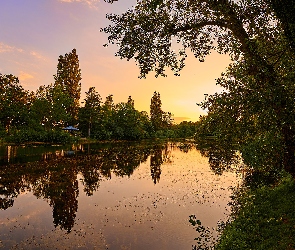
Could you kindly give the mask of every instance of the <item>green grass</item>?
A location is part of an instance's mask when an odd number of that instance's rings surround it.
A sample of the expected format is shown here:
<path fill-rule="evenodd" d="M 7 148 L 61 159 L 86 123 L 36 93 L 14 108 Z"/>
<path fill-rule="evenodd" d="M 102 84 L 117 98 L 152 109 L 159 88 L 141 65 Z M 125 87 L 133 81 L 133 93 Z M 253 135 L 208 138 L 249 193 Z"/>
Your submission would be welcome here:
<path fill-rule="evenodd" d="M 215 249 L 227 249 L 225 250 L 235 249 L 272 250 L 270 249 L 281 250 L 295 249 L 295 183 L 291 176 L 286 176 L 276 185 L 272 187 L 263 186 L 252 190 L 248 190 L 236 199 L 241 206 L 236 213 L 232 222 L 227 224 Z"/>

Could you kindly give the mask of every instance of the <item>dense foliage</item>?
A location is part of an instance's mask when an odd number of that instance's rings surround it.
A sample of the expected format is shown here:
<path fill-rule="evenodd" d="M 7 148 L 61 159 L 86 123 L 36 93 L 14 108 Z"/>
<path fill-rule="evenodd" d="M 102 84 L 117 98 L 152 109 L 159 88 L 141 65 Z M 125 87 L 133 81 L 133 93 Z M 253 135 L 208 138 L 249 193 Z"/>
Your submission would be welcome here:
<path fill-rule="evenodd" d="M 145 77 L 150 71 L 154 70 L 156 75 L 165 75 L 165 68 L 171 68 L 176 75 L 185 65 L 188 50 L 192 51 L 196 58 L 202 61 L 213 50 L 231 55 L 232 63 L 216 82 L 224 88 L 223 92 L 212 95 L 200 105 L 209 112 L 208 116 L 201 119 L 199 134 L 207 134 L 218 136 L 219 140 L 225 140 L 230 141 L 242 151 L 246 163 L 251 167 L 282 168 L 295 175 L 295 142 L 294 55 L 294 6 L 294 1 L 261 0 L 257 1 L 208 0 L 194 1 L 172 0 L 138 0 L 134 8 L 120 15 L 110 13 L 107 17 L 113 24 L 102 30 L 109 34 L 109 43 L 118 45 L 119 49 L 116 55 L 127 60 L 133 58 L 138 62 L 141 77 Z M 178 52 L 173 46 L 176 40 Z"/>
<path fill-rule="evenodd" d="M 222 235 L 215 248 L 227 250 L 234 249 L 270 249 L 277 250 L 294 249 L 295 245 L 295 240 L 293 236 L 295 232 L 294 224 L 295 220 L 294 204 L 293 201 L 295 197 L 295 183 L 290 177 L 284 177 L 281 182 L 274 186 L 259 186 L 246 192 L 242 190 L 237 191 L 235 195 L 235 202 L 234 207 L 236 210 L 234 214 L 234 220 L 226 226 Z"/>
<path fill-rule="evenodd" d="M 91 87 L 87 93 L 86 91 L 85 106 L 80 108 L 79 119 L 79 128 L 81 129 L 82 135 L 99 140 L 108 140 L 112 139 L 119 140 L 138 140 L 152 138 L 181 138 L 192 137 L 196 131 L 196 124 L 192 122 L 183 122 L 177 125 L 172 123 L 173 121 L 171 113 L 162 111 L 161 104 L 160 93 L 155 92 L 151 99 L 151 116 L 149 117 L 148 112 L 135 110 L 134 101 L 129 95 L 127 102 L 123 102 L 115 104 L 112 95 L 107 96 L 105 101 L 103 104 L 100 96 L 93 86 Z"/>
<path fill-rule="evenodd" d="M 80 108 L 81 83 L 80 85 L 81 76 L 78 57 L 74 48 L 71 53 L 58 57 L 57 73 L 54 77 L 56 82 L 47 86 L 42 85 L 34 92 L 28 93 L 20 84 L 18 78 L 12 75 L 0 75 L 0 137 L 2 141 L 17 143 L 31 142 L 66 143 L 78 139 L 77 135 L 99 140 L 138 140 L 150 138 L 175 138 L 192 137 L 196 131 L 194 122 L 184 122 L 178 125 L 174 124 L 171 112 L 162 112 L 160 94 L 155 92 L 151 99 L 150 118 L 147 112 L 136 110 L 134 100 L 129 96 L 127 102 L 123 102 L 115 104 L 113 100 L 113 95 L 106 96 L 105 103 L 94 87 L 90 87 L 86 94 L 84 101 L 84 105 Z M 71 134 L 62 129 L 70 125 L 76 127 L 79 131 Z"/>
<path fill-rule="evenodd" d="M 57 69 L 57 73 L 54 77 L 55 81 L 55 86 L 60 86 L 63 91 L 68 94 L 72 101 L 72 102 L 67 105 L 65 103 L 64 105 L 68 114 L 70 115 L 72 124 L 76 121 L 78 115 L 79 105 L 81 90 L 81 82 L 80 84 L 81 76 L 81 71 L 79 67 L 79 63 L 78 56 L 76 53 L 76 49 L 73 49 L 71 53 L 66 53 L 65 56 L 60 55 L 58 61 Z"/>
<path fill-rule="evenodd" d="M 19 84 L 18 78 L 12 75 L 4 75 L 0 74 L 0 118 L 2 129 L 7 131 L 9 134 L 12 128 L 17 128 L 27 121 L 28 109 L 30 102 L 30 98 L 29 93 L 22 88 Z"/>

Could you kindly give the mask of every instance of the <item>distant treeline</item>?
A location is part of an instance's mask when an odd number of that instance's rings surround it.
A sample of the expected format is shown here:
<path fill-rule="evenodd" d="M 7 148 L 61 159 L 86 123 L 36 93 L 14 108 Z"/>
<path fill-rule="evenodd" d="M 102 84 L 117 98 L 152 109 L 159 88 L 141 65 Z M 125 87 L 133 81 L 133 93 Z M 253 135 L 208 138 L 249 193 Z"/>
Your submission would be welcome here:
<path fill-rule="evenodd" d="M 80 106 L 81 84 L 81 73 L 79 67 L 79 62 L 75 49 L 71 50 L 73 51 L 58 58 L 57 73 L 54 77 L 54 84 L 40 86 L 34 93 L 23 89 L 19 82 L 18 78 L 12 75 L 0 75 L 0 135 L 2 141 L 19 143 L 35 141 L 40 142 L 52 142 L 61 143 L 68 142 L 76 138 L 70 133 L 63 130 L 66 126 L 74 126 L 80 130 L 75 135 L 101 140 L 138 140 L 152 138 L 180 138 L 191 137 L 196 131 L 196 123 L 190 122 L 183 122 L 177 125 L 173 123 L 173 115 L 169 112 L 164 112 L 161 107 L 162 105 L 159 93 L 155 92 L 151 99 L 150 110 L 150 114 L 144 111 L 140 112 L 134 108 L 134 100 L 129 96 L 127 102 L 123 102 L 115 104 L 113 101 L 113 95 L 107 96 L 104 102 L 99 94 L 94 87 L 90 87 L 87 92 L 82 106 Z"/>

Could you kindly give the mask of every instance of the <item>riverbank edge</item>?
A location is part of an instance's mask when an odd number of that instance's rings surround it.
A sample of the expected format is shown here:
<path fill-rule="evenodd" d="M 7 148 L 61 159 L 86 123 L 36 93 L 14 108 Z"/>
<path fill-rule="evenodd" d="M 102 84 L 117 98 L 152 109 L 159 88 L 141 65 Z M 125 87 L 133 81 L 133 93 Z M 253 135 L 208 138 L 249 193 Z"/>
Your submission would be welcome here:
<path fill-rule="evenodd" d="M 215 250 L 248 249 L 288 250 L 295 249 L 295 202 L 295 180 L 289 175 L 284 173 L 284 177 L 275 186 L 264 186 L 257 188 L 240 191 L 235 198 L 235 210 L 231 221 L 227 223 L 218 242 L 215 246 Z"/>
<path fill-rule="evenodd" d="M 191 142 L 195 142 L 195 140 L 191 138 L 154 138 L 138 140 L 139 141 L 131 140 L 101 140 L 85 138 L 76 138 L 78 139 L 71 141 L 73 142 L 66 142 L 62 144 L 55 142 L 45 142 L 31 141 L 19 143 L 8 142 L 4 141 L 0 141 L 0 145 L 3 146 L 44 146 L 61 145 L 75 143 L 89 144 L 96 143 L 114 143 L 143 142 L 165 142 L 169 141 L 176 142 L 186 142 L 190 143 Z"/>

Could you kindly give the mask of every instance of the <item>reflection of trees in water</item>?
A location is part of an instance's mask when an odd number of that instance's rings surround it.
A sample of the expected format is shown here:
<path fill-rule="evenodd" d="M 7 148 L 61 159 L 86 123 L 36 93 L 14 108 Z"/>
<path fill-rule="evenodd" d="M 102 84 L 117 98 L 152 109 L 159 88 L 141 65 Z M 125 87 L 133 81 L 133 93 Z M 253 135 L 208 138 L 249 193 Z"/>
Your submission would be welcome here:
<path fill-rule="evenodd" d="M 160 179 L 161 171 L 161 166 L 164 162 L 165 163 L 171 162 L 171 149 L 172 145 L 170 144 L 165 144 L 164 146 L 162 145 L 155 145 L 151 153 L 150 162 L 151 176 L 154 183 L 154 184 L 159 183 Z"/>
<path fill-rule="evenodd" d="M 28 187 L 19 174 L 21 171 L 21 169 L 16 169 L 15 167 L 11 166 L 5 166 L 0 169 L 0 209 L 5 210 L 10 207 L 12 207 L 14 203 L 14 199 L 24 190 Z"/>
<path fill-rule="evenodd" d="M 234 144 L 229 141 L 215 140 L 208 140 L 200 142 L 197 146 L 197 149 L 200 150 L 202 155 L 208 157 L 209 161 L 210 167 L 216 174 L 222 174 L 224 170 L 233 169 L 239 171 L 242 175 L 243 180 L 242 184 L 239 188 L 243 187 L 241 186 L 255 188 L 259 186 L 272 184 L 279 180 L 281 173 L 280 168 L 270 169 L 257 169 L 251 168 L 244 163 L 241 155 L 235 148 Z"/>
<path fill-rule="evenodd" d="M 237 151 L 232 143 L 228 141 L 207 140 L 201 143 L 200 143 L 196 146 L 203 156 L 208 157 L 209 161 L 210 167 L 215 174 L 219 174 L 220 175 L 226 170 L 230 168 L 234 165 L 235 165 L 239 164 L 241 160 L 239 154 L 238 156 Z"/>
<path fill-rule="evenodd" d="M 131 176 L 136 168 L 140 165 L 140 163 L 144 162 L 147 160 L 149 153 L 150 155 L 150 149 L 138 148 L 127 147 L 117 152 L 115 163 L 116 163 L 116 168 L 114 169 L 114 173 L 119 176 L 125 176 L 123 175 Z"/>
<path fill-rule="evenodd" d="M 82 183 L 84 187 L 83 191 L 85 192 L 87 196 L 91 196 L 99 187 L 100 181 L 101 181 L 100 162 L 100 158 L 98 157 L 91 157 L 85 156 L 84 161 L 80 162 L 79 166 L 80 172 L 82 175 Z"/>
<path fill-rule="evenodd" d="M 79 161 L 79 170 L 83 177 L 82 182 L 84 186 L 84 192 L 89 196 L 93 194 L 99 187 L 99 183 L 103 177 L 109 179 L 112 177 L 112 173 L 118 176 L 131 176 L 136 168 L 141 164 L 139 163 L 145 162 L 150 153 L 150 149 L 147 147 L 138 147 L 126 145 L 122 147 L 118 146 L 110 148 L 105 148 L 100 150 L 93 155 L 81 156 L 76 159 Z"/>
<path fill-rule="evenodd" d="M 74 225 L 76 214 L 78 207 L 78 202 L 77 200 L 79 192 L 78 187 L 78 181 L 75 179 L 76 175 L 68 171 L 58 176 L 54 176 L 50 181 L 55 184 L 49 188 L 48 197 L 44 197 L 50 199 L 50 204 L 53 208 L 54 225 L 57 226 L 59 225 L 61 228 L 67 230 L 69 233 Z M 55 180 L 54 181 L 54 177 L 59 179 Z"/>
<path fill-rule="evenodd" d="M 194 148 L 195 148 L 195 144 L 191 142 L 181 142 L 183 143 L 179 143 L 177 146 L 180 150 L 181 151 L 185 153 L 187 153 Z"/>
<path fill-rule="evenodd" d="M 162 150 L 161 146 L 155 146 L 152 153 L 150 158 L 150 162 L 151 176 L 154 183 L 155 185 L 158 181 L 159 183 L 161 172 L 161 166 L 163 163 L 162 154 Z"/>
<path fill-rule="evenodd" d="M 70 232 L 74 224 L 78 205 L 77 199 L 79 194 L 77 176 L 78 172 L 82 177 L 82 184 L 86 195 L 90 196 L 98 189 L 102 178 L 111 178 L 112 173 L 118 176 L 131 176 L 136 168 L 143 162 L 147 160 L 148 156 L 152 153 L 151 160 L 151 169 L 152 177 L 154 182 L 158 181 L 160 177 L 161 171 L 160 167 L 163 162 L 169 161 L 169 150 L 168 146 L 136 146 L 125 144 L 121 147 L 120 144 L 109 148 L 104 148 L 96 151 L 95 154 L 77 155 L 69 157 L 49 157 L 44 161 L 34 162 L 23 164 L 17 164 L 0 167 L 0 209 L 6 209 L 13 206 L 14 199 L 21 193 L 27 191 L 32 191 L 35 196 L 47 200 L 53 210 L 53 221 L 55 226 Z"/>
<path fill-rule="evenodd" d="M 79 194 L 77 176 L 77 163 L 73 160 L 68 160 L 58 159 L 53 161 L 43 162 L 35 162 L 26 164 L 27 172 L 22 177 L 28 185 L 36 197 L 46 199 L 49 203 L 53 210 L 53 220 L 55 227 L 60 226 L 60 228 L 70 232 L 72 227 L 73 227 L 78 207 L 78 203 L 77 199 Z"/>

